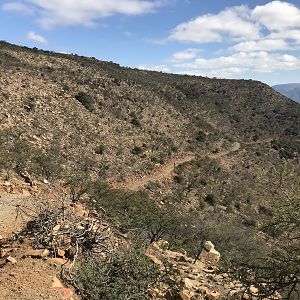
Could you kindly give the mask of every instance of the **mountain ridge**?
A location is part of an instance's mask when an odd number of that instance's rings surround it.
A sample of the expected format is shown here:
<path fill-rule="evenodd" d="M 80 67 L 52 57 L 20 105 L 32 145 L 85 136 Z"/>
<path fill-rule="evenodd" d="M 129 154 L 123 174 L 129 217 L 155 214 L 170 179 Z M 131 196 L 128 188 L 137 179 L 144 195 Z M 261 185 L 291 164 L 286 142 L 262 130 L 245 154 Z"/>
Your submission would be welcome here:
<path fill-rule="evenodd" d="M 290 83 L 288 84 L 284 84 L 274 85 L 273 87 L 276 91 L 293 100 L 299 103 L 300 103 L 300 83 Z"/>

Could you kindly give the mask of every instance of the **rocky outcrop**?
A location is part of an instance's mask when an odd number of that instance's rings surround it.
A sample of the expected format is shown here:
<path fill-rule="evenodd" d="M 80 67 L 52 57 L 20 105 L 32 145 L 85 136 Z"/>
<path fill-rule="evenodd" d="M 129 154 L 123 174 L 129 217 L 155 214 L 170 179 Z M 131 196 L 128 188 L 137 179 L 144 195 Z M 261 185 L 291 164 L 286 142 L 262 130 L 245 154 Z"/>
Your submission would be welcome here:
<path fill-rule="evenodd" d="M 163 262 L 167 261 L 178 273 L 176 280 L 179 287 L 179 292 L 169 291 L 168 287 L 164 287 L 160 290 L 155 290 L 155 299 L 182 300 L 236 300 L 281 299 L 280 294 L 271 298 L 263 298 L 258 295 L 258 289 L 253 286 L 247 288 L 240 282 L 231 278 L 229 274 L 221 272 L 218 268 L 218 263 L 221 256 L 211 241 L 207 241 L 203 243 L 203 247 L 197 259 L 189 257 L 184 253 L 171 251 L 167 249 L 168 243 L 165 241 L 160 241 L 151 245 L 147 251 L 146 255 L 156 264 L 161 268 L 165 268 Z"/>

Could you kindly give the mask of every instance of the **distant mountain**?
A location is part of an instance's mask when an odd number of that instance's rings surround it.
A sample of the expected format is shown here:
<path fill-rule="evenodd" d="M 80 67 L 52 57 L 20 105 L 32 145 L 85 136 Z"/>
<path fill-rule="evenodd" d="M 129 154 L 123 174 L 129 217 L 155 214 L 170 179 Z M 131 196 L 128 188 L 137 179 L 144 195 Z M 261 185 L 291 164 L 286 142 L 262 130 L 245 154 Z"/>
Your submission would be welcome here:
<path fill-rule="evenodd" d="M 290 83 L 292 84 L 287 84 L 277 85 L 273 86 L 274 89 L 280 93 L 293 100 L 299 103 L 300 103 L 300 83 Z"/>

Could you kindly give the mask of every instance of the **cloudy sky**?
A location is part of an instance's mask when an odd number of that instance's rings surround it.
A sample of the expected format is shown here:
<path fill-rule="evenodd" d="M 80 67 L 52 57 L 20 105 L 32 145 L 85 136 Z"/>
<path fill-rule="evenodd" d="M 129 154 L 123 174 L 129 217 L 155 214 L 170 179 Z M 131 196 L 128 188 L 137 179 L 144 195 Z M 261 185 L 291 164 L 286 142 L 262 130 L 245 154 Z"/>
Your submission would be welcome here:
<path fill-rule="evenodd" d="M 220 0 L 23 0 L 0 0 L 0 39 L 17 44 L 63 52 L 91 56 L 104 60 L 113 61 L 125 66 L 184 74 L 192 74 L 212 77 L 233 78 L 250 78 L 263 81 L 271 85 L 279 83 L 300 82 L 300 0 L 288 1 L 256 1 Z"/>

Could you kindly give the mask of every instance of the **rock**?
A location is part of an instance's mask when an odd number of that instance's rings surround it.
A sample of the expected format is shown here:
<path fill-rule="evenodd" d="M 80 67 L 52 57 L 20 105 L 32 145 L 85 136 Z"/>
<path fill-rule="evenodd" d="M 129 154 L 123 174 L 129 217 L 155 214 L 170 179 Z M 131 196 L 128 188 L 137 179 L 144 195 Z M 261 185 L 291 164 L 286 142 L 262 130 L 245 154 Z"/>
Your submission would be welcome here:
<path fill-rule="evenodd" d="M 26 189 L 22 189 L 22 194 L 25 196 L 31 196 L 31 195 L 30 191 Z"/>
<path fill-rule="evenodd" d="M 159 240 L 157 243 L 158 247 L 163 250 L 167 250 L 169 247 L 169 242 L 168 242 L 164 240 Z"/>
<path fill-rule="evenodd" d="M 68 299 L 71 300 L 73 299 L 73 294 L 72 290 L 63 286 L 57 277 L 54 276 L 52 280 L 53 280 L 52 286 L 51 288 L 57 291 L 61 294 L 62 298 L 59 299 L 66 300 Z"/>
<path fill-rule="evenodd" d="M 35 250 L 34 249 L 27 251 L 24 253 L 24 257 L 29 257 L 36 258 L 40 259 L 45 258 L 48 256 L 49 256 L 50 253 L 48 249 L 39 249 Z"/>
<path fill-rule="evenodd" d="M 253 295 L 257 295 L 259 293 L 259 289 L 252 285 L 250 287 L 250 293 Z"/>
<path fill-rule="evenodd" d="M 165 249 L 164 254 L 168 259 L 170 259 L 180 262 L 189 262 L 189 261 L 188 257 L 187 257 L 181 253 L 168 250 L 166 250 Z"/>
<path fill-rule="evenodd" d="M 53 235 L 54 234 L 57 234 L 59 230 L 61 227 L 58 223 L 52 230 Z"/>
<path fill-rule="evenodd" d="M 162 261 L 160 260 L 155 256 L 151 254 L 147 253 L 146 252 L 146 256 L 151 260 L 157 265 L 162 267 L 163 265 Z"/>
<path fill-rule="evenodd" d="M 250 299 L 250 295 L 248 293 L 244 293 L 242 296 L 242 299 L 245 300 L 249 300 Z"/>
<path fill-rule="evenodd" d="M 214 244 L 213 243 L 209 241 L 205 241 L 203 245 L 204 249 L 208 251 L 208 252 L 212 250 L 213 248 L 214 250 Z"/>
<path fill-rule="evenodd" d="M 206 259 L 209 263 L 210 262 L 214 264 L 217 264 L 219 262 L 220 258 L 220 253 L 214 249 L 211 249 L 208 253 Z"/>
<path fill-rule="evenodd" d="M 79 225 L 75 228 L 78 230 L 85 230 L 85 227 L 81 225 Z"/>
<path fill-rule="evenodd" d="M 46 261 L 49 261 L 49 263 L 57 264 L 59 265 L 63 265 L 68 263 L 68 260 L 64 259 L 65 258 L 61 258 L 55 257 L 57 258 L 50 258 Z"/>
<path fill-rule="evenodd" d="M 57 251 L 56 250 L 58 256 L 62 258 L 65 256 L 65 251 L 62 249 L 58 248 Z"/>
<path fill-rule="evenodd" d="M 240 298 L 243 296 L 240 294 L 244 294 L 246 298 L 245 299 L 246 300 L 250 298 L 247 298 L 247 294 L 242 292 L 239 290 L 233 289 L 235 290 L 230 290 L 228 294 L 227 293 L 227 298 L 225 299 L 232 300 L 243 299 L 245 298 Z"/>
<path fill-rule="evenodd" d="M 11 262 L 12 264 L 16 264 L 17 262 L 17 261 L 14 257 L 10 256 L 9 256 L 6 258 L 7 262 Z"/>
<path fill-rule="evenodd" d="M 206 273 L 214 273 L 215 271 L 215 269 L 211 267 L 207 268 L 205 268 L 202 270 Z"/>
<path fill-rule="evenodd" d="M 193 289 L 197 289 L 198 288 L 200 284 L 199 281 L 188 278 L 184 278 L 184 286 L 187 287 L 185 288 L 189 290 Z"/>
<path fill-rule="evenodd" d="M 54 276 L 52 280 L 53 280 L 52 287 L 53 288 L 63 288 L 64 287 L 61 283 L 58 278 Z"/>
<path fill-rule="evenodd" d="M 199 256 L 200 262 L 207 263 L 205 262 L 209 262 L 215 265 L 219 262 L 220 258 L 220 254 L 216 249 L 215 251 L 214 246 L 210 241 L 206 241 L 203 245 L 203 248 Z"/>
<path fill-rule="evenodd" d="M 21 176 L 25 181 L 25 183 L 28 183 L 32 188 L 34 185 L 34 183 L 29 174 L 26 170 L 25 172 L 23 172 L 20 174 Z"/>
<path fill-rule="evenodd" d="M 49 183 L 47 179 L 44 179 L 43 182 L 44 184 L 48 184 Z"/>
<path fill-rule="evenodd" d="M 213 291 L 211 292 L 207 295 L 207 299 L 212 300 L 219 299 L 220 297 L 220 293 L 217 291 Z"/>
<path fill-rule="evenodd" d="M 180 292 L 180 296 L 182 300 L 191 300 L 192 298 L 192 297 L 196 294 L 188 290 L 184 290 Z"/>

